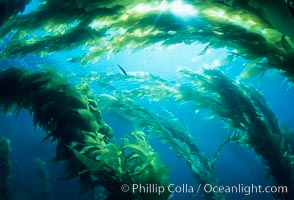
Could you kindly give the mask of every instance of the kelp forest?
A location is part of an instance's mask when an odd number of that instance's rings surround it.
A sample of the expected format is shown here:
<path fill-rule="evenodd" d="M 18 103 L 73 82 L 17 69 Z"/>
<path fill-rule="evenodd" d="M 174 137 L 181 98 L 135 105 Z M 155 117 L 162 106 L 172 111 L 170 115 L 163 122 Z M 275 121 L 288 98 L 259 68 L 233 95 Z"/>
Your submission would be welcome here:
<path fill-rule="evenodd" d="M 284 192 L 271 191 L 270 198 L 290 200 L 294 198 L 294 139 L 293 124 L 281 122 L 270 101 L 259 88 L 266 80 L 282 77 L 282 85 L 293 94 L 294 67 L 294 2 L 290 0 L 271 0 L 263 2 L 255 0 L 185 0 L 141 1 L 69 0 L 0 0 L 0 110 L 4 114 L 17 116 L 25 110 L 29 112 L 35 129 L 41 129 L 43 139 L 53 144 L 55 148 L 54 157 L 50 162 L 36 157 L 33 167 L 38 181 L 36 199 L 54 200 L 48 167 L 56 163 L 64 168 L 59 178 L 65 179 L 64 184 L 74 179 L 78 179 L 80 191 L 88 195 L 87 199 L 126 199 L 181 199 L 171 187 L 171 178 L 175 168 L 166 163 L 165 155 L 157 146 L 168 150 L 186 165 L 194 185 L 202 187 L 191 199 L 230 199 L 225 192 L 207 192 L 203 187 L 209 185 L 224 185 L 216 168 L 219 157 L 233 144 L 253 153 L 260 160 L 263 167 L 262 176 L 274 186 L 284 186 Z M 149 66 L 137 66 L 136 56 L 131 57 L 121 54 L 128 64 L 115 63 L 114 58 L 122 52 L 133 54 L 147 50 L 154 52 L 197 45 L 198 49 L 192 52 L 195 65 L 184 64 L 174 67 L 171 62 L 166 72 L 157 67 L 155 74 Z M 11 145 L 12 137 L 2 136 L 0 125 L 0 200 L 21 199 L 13 195 L 13 149 Z M 196 132 L 170 107 L 191 111 L 191 119 L 200 113 L 206 113 L 202 121 L 217 120 L 222 124 L 222 138 L 212 153 L 204 151 L 203 146 L 211 146 L 206 133 L 211 126 Z M 107 121 L 112 117 L 118 119 L 124 124 L 118 128 Z M 151 189 L 143 192 L 133 187 L 138 184 Z M 147 63 L 154 58 L 144 53 Z M 207 141 L 203 144 L 196 140 L 200 137 Z M 284 99 L 276 94 L 282 105 Z M 97 195 L 97 187 L 104 197 Z M 105 60 L 115 64 L 104 65 Z M 231 75 L 228 71 L 239 69 Z M 189 189 L 196 193 L 196 187 Z M 181 60 L 180 56 L 172 59 Z"/>

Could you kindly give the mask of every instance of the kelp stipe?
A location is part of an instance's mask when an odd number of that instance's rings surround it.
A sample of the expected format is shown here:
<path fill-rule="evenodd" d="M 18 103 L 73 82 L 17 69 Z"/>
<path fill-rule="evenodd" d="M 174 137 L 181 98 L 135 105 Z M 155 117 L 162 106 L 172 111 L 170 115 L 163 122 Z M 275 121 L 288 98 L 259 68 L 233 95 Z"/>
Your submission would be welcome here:
<path fill-rule="evenodd" d="M 49 179 L 50 179 L 48 172 L 48 170 L 45 162 L 39 158 L 38 158 L 36 159 L 35 160 L 35 170 L 37 177 L 37 183 L 38 191 L 37 198 L 40 200 L 53 200 L 52 192 L 50 183 Z"/>
<path fill-rule="evenodd" d="M 11 173 L 10 175 L 11 170 L 11 166 L 10 153 L 11 149 L 10 145 L 10 141 L 8 138 L 0 137 L 0 200 L 10 200 L 11 198 L 11 193 L 10 195 L 11 189 Z"/>
<path fill-rule="evenodd" d="M 142 176 L 139 174 L 129 175 L 127 170 L 130 164 L 121 161 L 128 159 L 128 155 L 122 153 L 122 148 L 129 148 L 131 152 L 141 151 L 143 147 L 135 148 L 137 144 L 132 144 L 128 142 L 125 147 L 109 142 L 111 135 L 111 128 L 102 120 L 98 105 L 95 100 L 90 97 L 88 93 L 84 94 L 66 81 L 60 74 L 53 70 L 46 70 L 34 73 L 20 68 L 10 68 L 0 72 L 0 110 L 6 112 L 18 112 L 22 109 L 27 109 L 32 113 L 33 117 L 34 125 L 38 125 L 44 129 L 47 133 L 46 139 L 57 142 L 55 161 L 64 161 L 65 165 L 65 171 L 62 178 L 71 178 L 76 176 L 80 176 L 81 185 L 86 189 L 95 187 L 97 185 L 103 186 L 110 193 L 108 199 L 128 199 L 143 198 L 147 194 L 137 193 L 133 194 L 131 191 L 124 193 L 121 190 L 121 186 L 127 182 L 131 184 L 140 182 L 144 183 L 148 182 L 166 185 L 167 181 L 167 175 L 163 172 L 167 169 L 157 161 L 151 160 L 153 165 L 147 166 L 141 162 L 133 163 L 134 167 L 138 163 L 137 169 L 143 168 L 146 174 Z M 148 194 L 148 199 L 166 199 L 169 194 L 165 193 L 161 195 L 155 194 Z M 147 154 L 137 153 L 137 159 L 145 160 L 152 150 L 148 148 L 144 150 Z M 135 142 L 140 142 L 140 140 L 131 140 Z M 148 166 L 148 171 L 144 168 Z"/>

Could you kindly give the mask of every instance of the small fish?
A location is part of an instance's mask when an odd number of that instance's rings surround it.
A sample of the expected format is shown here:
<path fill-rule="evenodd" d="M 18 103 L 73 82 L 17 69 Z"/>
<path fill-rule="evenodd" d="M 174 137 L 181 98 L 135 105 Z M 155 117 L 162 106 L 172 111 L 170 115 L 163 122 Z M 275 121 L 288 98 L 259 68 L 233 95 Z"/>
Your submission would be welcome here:
<path fill-rule="evenodd" d="M 117 65 L 126 77 L 127 75 L 128 77 L 128 75 L 124 69 L 118 64 Z"/>
<path fill-rule="evenodd" d="M 210 46 L 210 43 L 208 43 L 208 45 L 197 55 L 205 55 Z"/>

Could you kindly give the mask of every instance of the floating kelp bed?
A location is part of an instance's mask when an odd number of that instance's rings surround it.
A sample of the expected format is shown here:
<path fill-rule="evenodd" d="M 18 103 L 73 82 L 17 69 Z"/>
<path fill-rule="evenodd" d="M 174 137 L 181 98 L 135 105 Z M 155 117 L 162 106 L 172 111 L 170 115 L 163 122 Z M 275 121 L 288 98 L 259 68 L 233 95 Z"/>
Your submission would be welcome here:
<path fill-rule="evenodd" d="M 34 127 L 41 127 L 46 134 L 44 139 L 56 143 L 55 161 L 65 163 L 63 179 L 79 178 L 81 190 L 94 195 L 95 188 L 102 187 L 106 190 L 104 199 L 160 199 L 177 198 L 173 192 L 169 190 L 170 180 L 170 166 L 165 164 L 162 153 L 155 150 L 154 139 L 160 143 L 169 147 L 175 155 L 184 160 L 190 169 L 196 185 L 221 185 L 215 166 L 222 150 L 231 143 L 255 152 L 266 167 L 265 176 L 269 178 L 272 185 L 287 187 L 285 192 L 271 194 L 273 198 L 294 199 L 294 143 L 293 132 L 288 126 L 282 127 L 278 118 L 263 95 L 255 86 L 245 82 L 260 74 L 260 82 L 268 71 L 284 76 L 291 91 L 294 79 L 294 32 L 293 1 L 276 0 L 263 2 L 235 0 L 229 1 L 214 0 L 172 1 L 119 1 L 57 0 L 33 1 L 34 10 L 25 10 L 27 5 L 31 6 L 27 0 L 0 1 L 0 68 L 0 107 L 2 112 L 19 114 L 21 110 L 26 109 L 32 114 Z M 197 68 L 184 65 L 177 66 L 175 71 L 171 66 L 167 69 L 173 73 L 171 79 L 159 72 L 153 73 L 152 69 L 126 70 L 122 64 L 114 64 L 116 68 L 99 61 L 108 56 L 108 60 L 125 51 L 134 52 L 150 48 L 154 50 L 174 48 L 178 45 L 202 47 L 192 59 L 205 60 L 210 53 L 218 50 L 224 52 L 223 57 L 207 63 L 203 63 Z M 220 118 L 229 129 L 228 134 L 211 155 L 201 149 L 198 142 L 185 123 L 178 119 L 173 112 L 162 106 L 159 113 L 141 104 L 146 101 L 151 104 L 169 101 L 183 109 L 187 103 L 196 114 L 200 111 L 209 109 L 211 117 Z M 10 139 L 0 138 L 1 157 L 0 162 L 0 199 L 7 199 L 10 194 Z M 38 198 L 52 199 L 49 178 L 45 163 L 42 158 L 35 161 L 35 168 L 40 180 Z M 131 126 L 129 133 L 121 134 L 113 131 L 116 127 L 112 127 L 105 122 L 104 115 L 116 117 Z M 124 189 L 135 184 L 159 186 L 160 190 L 145 192 Z M 226 193 L 201 191 L 199 195 L 204 199 L 227 199 Z M 239 73 L 233 77 L 226 72 L 235 67 L 239 69 Z M 62 70 L 67 67 L 78 66 L 78 70 Z M 138 62 L 127 57 L 130 66 Z M 234 65 L 242 65 L 242 70 Z M 27 62 L 31 57 L 35 61 Z M 120 127 L 119 133 L 125 127 Z"/>

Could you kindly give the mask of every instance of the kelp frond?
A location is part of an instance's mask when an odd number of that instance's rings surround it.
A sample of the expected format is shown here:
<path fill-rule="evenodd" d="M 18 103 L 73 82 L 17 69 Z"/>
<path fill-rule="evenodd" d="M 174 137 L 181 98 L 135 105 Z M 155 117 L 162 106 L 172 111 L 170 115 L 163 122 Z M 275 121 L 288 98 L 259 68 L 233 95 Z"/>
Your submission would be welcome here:
<path fill-rule="evenodd" d="M 283 133 L 275 116 L 263 97 L 257 90 L 250 86 L 245 86 L 237 83 L 225 76 L 221 71 L 215 70 L 204 70 L 203 73 L 198 73 L 191 71 L 185 71 L 184 74 L 188 79 L 192 80 L 192 86 L 188 88 L 190 93 L 183 92 L 185 88 L 180 88 L 181 100 L 189 101 L 192 100 L 201 107 L 210 108 L 215 115 L 225 119 L 232 128 L 240 129 L 241 130 L 248 134 L 247 139 L 248 144 L 260 155 L 269 167 L 269 174 L 273 177 L 277 184 L 288 186 L 288 194 L 282 197 L 286 199 L 291 199 L 294 195 L 291 191 L 293 191 L 294 185 L 293 186 L 294 176 L 293 155 L 289 153 L 289 145 L 293 140 L 285 137 L 286 133 Z M 205 98 L 213 96 L 216 98 Z"/>
<path fill-rule="evenodd" d="M 110 112 L 120 116 L 134 125 L 134 129 L 138 131 L 143 130 L 150 135 L 148 137 L 155 137 L 160 139 L 164 143 L 168 144 L 177 155 L 185 160 L 191 168 L 191 170 L 196 178 L 196 180 L 204 184 L 209 183 L 217 184 L 218 181 L 208 160 L 205 155 L 201 152 L 199 150 L 191 135 L 182 127 L 172 119 L 172 120 L 158 116 L 147 110 L 143 107 L 137 104 L 122 93 L 116 92 L 116 96 L 102 94 L 98 96 L 98 100 L 104 112 Z M 136 159 L 140 159 L 139 155 L 145 155 L 147 158 L 148 154 L 140 146 L 146 146 L 144 143 L 140 145 L 128 145 L 126 146 L 137 150 L 137 154 L 130 154 L 129 159 L 131 160 Z M 221 194 L 211 193 L 207 194 L 207 198 L 220 199 L 224 198 Z M 135 137 L 141 136 L 139 134 Z M 132 171 L 136 171 L 136 167 L 135 169 Z"/>
<path fill-rule="evenodd" d="M 122 184 L 128 183 L 131 185 L 134 183 L 156 183 L 159 185 L 167 185 L 167 180 L 166 167 L 161 164 L 157 155 L 153 150 L 145 138 L 144 134 L 139 132 L 135 132 L 125 139 L 125 146 L 121 146 L 116 143 L 109 143 L 112 133 L 111 129 L 102 119 L 98 104 L 92 95 L 90 90 L 86 88 L 81 88 L 79 90 L 69 83 L 57 72 L 53 70 L 46 70 L 39 72 L 32 72 L 18 68 L 10 68 L 0 72 L 0 109 L 4 112 L 18 111 L 22 109 L 28 109 L 33 115 L 34 124 L 43 128 L 49 134 L 44 138 L 57 142 L 56 153 L 56 161 L 64 160 L 65 168 L 62 178 L 68 179 L 79 175 L 81 184 L 83 190 L 88 189 L 92 189 L 96 186 L 102 186 L 110 193 L 107 199 L 138 199 L 166 199 L 169 195 L 167 192 L 160 195 L 156 194 L 134 193 L 131 192 L 123 193 L 121 189 Z M 135 169 L 132 173 L 128 169 Z M 7 176 L 7 173 L 3 171 L 3 175 Z"/>
<path fill-rule="evenodd" d="M 114 143 L 109 143 L 103 149 L 99 149 L 95 146 L 86 146 L 79 151 L 69 146 L 70 149 L 81 162 L 86 166 L 86 170 L 80 172 L 80 175 L 92 174 L 95 178 L 93 184 L 103 185 L 108 191 L 115 191 L 108 198 L 110 199 L 114 196 L 121 196 L 120 199 L 138 199 L 136 198 L 145 199 L 165 199 L 170 195 L 167 191 L 167 186 L 168 168 L 161 163 L 158 154 L 154 152 L 154 151 L 145 137 L 144 132 L 136 131 L 128 135 L 123 138 L 123 144 L 121 145 Z M 123 193 L 119 188 L 124 184 L 131 186 L 134 184 L 140 184 L 144 185 L 149 184 L 157 184 L 165 187 L 165 192 L 162 194 L 143 193 L 137 192 L 134 193 L 131 191 Z"/>

